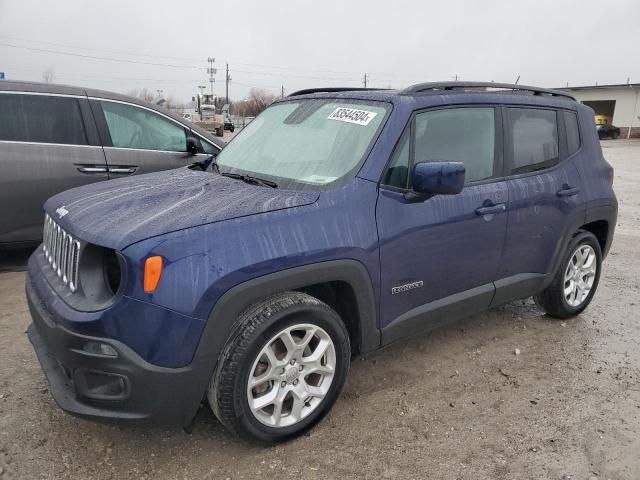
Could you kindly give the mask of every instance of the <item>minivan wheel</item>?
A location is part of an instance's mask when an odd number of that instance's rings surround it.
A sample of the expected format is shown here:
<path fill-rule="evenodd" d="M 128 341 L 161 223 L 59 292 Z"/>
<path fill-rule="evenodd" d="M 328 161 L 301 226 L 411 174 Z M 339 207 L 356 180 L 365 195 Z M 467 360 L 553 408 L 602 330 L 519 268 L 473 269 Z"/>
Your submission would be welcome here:
<path fill-rule="evenodd" d="M 602 255 L 599 243 L 595 236 L 589 232 L 581 231 L 571 241 L 562 263 L 550 285 L 533 299 L 547 314 L 559 318 L 568 318 L 578 315 L 588 306 L 596 291 L 600 276 L 602 264 Z"/>
<path fill-rule="evenodd" d="M 257 439 L 264 442 L 276 442 L 295 437 L 310 428 L 326 414 L 338 397 L 346 378 L 351 355 L 348 332 L 338 314 L 327 305 L 312 296 L 298 292 L 286 292 L 267 299 L 251 307 L 241 314 L 234 332 L 222 352 L 208 390 L 208 401 L 215 415 L 227 428 L 248 439 Z"/>

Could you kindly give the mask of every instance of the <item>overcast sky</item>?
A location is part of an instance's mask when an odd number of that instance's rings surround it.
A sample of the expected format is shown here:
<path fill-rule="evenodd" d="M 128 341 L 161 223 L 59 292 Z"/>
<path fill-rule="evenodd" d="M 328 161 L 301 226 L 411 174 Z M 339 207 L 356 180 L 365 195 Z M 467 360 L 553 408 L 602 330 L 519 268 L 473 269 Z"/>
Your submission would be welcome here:
<path fill-rule="evenodd" d="M 455 79 L 512 82 L 520 75 L 520 83 L 549 87 L 611 83 L 640 82 L 638 50 L 640 43 L 640 0 L 541 0 L 529 1 L 416 0 L 410 1 L 348 0 L 233 0 L 229 1 L 195 0 L 170 1 L 164 0 L 58 0 L 52 1 L 0 0 L 0 69 L 9 79 L 42 80 L 43 71 L 53 69 L 55 82 L 106 89 L 126 93 L 135 88 L 159 89 L 181 101 L 188 101 L 200 85 L 207 85 L 207 56 L 215 57 L 218 70 L 214 92 L 224 97 L 224 64 L 228 61 L 231 73 L 230 98 L 242 98 L 253 85 L 279 93 L 282 84 L 287 92 L 314 86 L 361 86 L 365 71 L 374 87 L 401 87 L 417 82 Z"/>

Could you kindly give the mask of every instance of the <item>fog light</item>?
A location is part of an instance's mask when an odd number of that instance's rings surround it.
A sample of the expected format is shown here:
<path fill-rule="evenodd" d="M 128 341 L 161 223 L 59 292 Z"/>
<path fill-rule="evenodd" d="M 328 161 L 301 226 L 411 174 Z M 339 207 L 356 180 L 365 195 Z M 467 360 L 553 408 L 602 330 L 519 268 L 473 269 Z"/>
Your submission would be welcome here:
<path fill-rule="evenodd" d="M 83 349 L 84 352 L 94 355 L 104 356 L 111 357 L 117 357 L 117 353 L 115 349 L 109 345 L 99 342 L 91 341 L 84 344 Z"/>

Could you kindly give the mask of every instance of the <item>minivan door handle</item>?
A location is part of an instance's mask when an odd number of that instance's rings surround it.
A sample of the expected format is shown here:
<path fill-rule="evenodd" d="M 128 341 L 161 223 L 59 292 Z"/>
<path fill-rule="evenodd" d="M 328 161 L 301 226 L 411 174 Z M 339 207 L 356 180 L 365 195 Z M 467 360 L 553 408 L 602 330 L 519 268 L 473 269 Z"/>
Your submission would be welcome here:
<path fill-rule="evenodd" d="M 556 192 L 557 197 L 568 197 L 576 195 L 581 191 L 578 187 L 572 187 L 566 184 L 564 184 L 562 189 Z"/>
<path fill-rule="evenodd" d="M 77 168 L 79 172 L 87 174 L 94 174 L 107 173 L 107 167 L 103 166 L 93 165 L 76 165 Z"/>
<path fill-rule="evenodd" d="M 491 205 L 480 207 L 475 210 L 476 215 L 480 216 L 489 215 L 500 213 L 506 211 L 506 206 L 503 202 L 499 204 Z"/>
<path fill-rule="evenodd" d="M 133 174 L 137 170 L 137 166 L 112 166 L 108 167 L 108 173 L 123 174 Z"/>

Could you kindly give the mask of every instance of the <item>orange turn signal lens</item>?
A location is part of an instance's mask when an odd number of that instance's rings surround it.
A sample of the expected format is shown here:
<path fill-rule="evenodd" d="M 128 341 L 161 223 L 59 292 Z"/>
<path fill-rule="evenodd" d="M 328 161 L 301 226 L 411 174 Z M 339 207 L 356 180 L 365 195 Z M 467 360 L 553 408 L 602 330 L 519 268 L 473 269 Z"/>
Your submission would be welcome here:
<path fill-rule="evenodd" d="M 152 256 L 145 259 L 144 270 L 144 290 L 146 293 L 150 293 L 154 292 L 158 284 L 161 277 L 163 265 L 162 256 Z"/>

